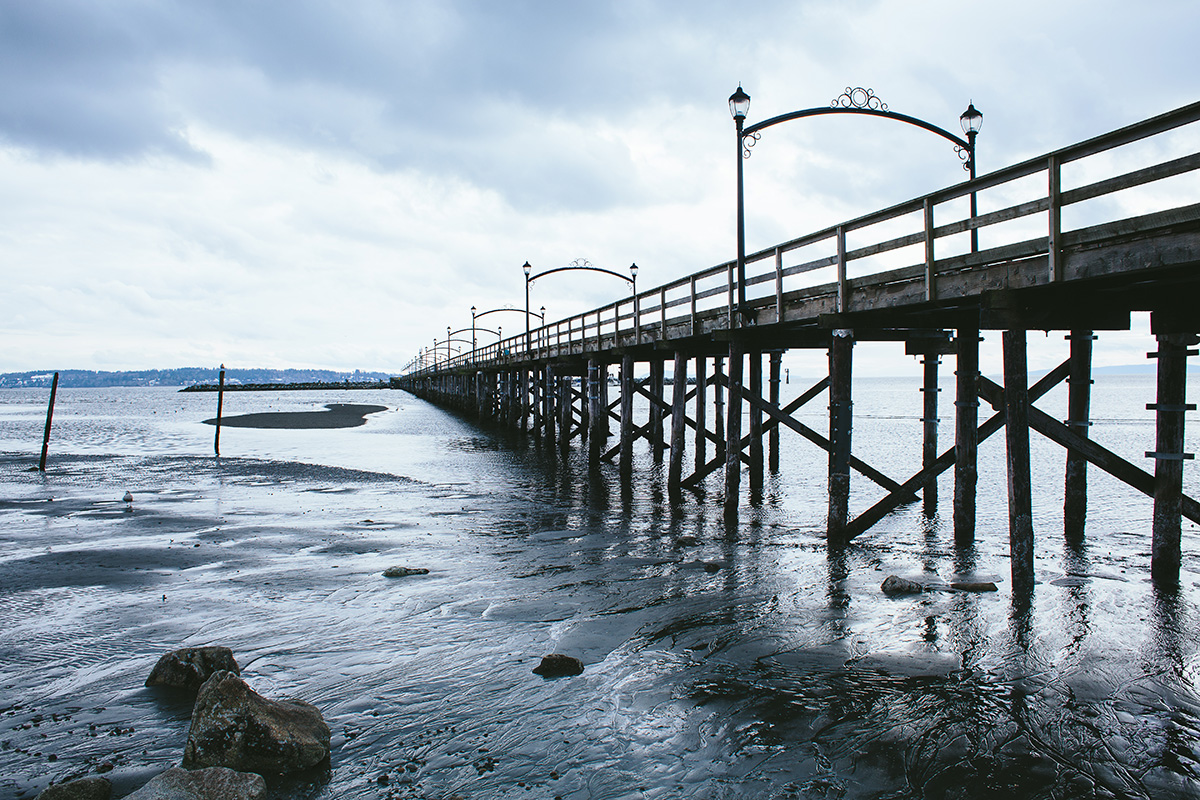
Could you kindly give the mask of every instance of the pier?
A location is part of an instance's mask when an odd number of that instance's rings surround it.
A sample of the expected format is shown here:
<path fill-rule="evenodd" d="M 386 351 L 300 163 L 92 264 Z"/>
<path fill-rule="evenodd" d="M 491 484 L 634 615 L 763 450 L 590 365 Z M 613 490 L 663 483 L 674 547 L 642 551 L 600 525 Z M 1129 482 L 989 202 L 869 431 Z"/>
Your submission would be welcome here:
<path fill-rule="evenodd" d="M 1182 491 L 1185 452 L 1186 368 L 1200 338 L 1200 152 L 1196 152 L 1200 102 L 867 215 L 754 252 L 643 291 L 612 303 L 479 348 L 421 357 L 396 382 L 417 396 L 529 434 L 549 446 L 584 448 L 591 467 L 615 463 L 623 482 L 633 481 L 633 446 L 644 439 L 657 462 L 667 458 L 667 487 L 675 497 L 720 473 L 725 518 L 735 520 L 742 501 L 762 496 L 765 471 L 778 469 L 781 428 L 786 428 L 828 453 L 828 542 L 842 546 L 907 502 L 936 506 L 936 478 L 954 470 L 953 529 L 957 544 L 974 541 L 978 445 L 1003 429 L 1006 443 L 1013 587 L 1022 592 L 1033 587 L 1033 537 L 1029 442 L 1033 430 L 1066 450 L 1064 532 L 1069 539 L 1083 536 L 1089 466 L 1103 470 L 1146 495 L 1153 504 L 1152 575 L 1165 585 L 1179 580 L 1182 518 L 1200 523 L 1200 505 Z M 854 448 L 851 422 L 853 359 L 856 342 L 899 341 L 923 362 L 922 469 L 910 476 L 888 476 Z M 1157 367 L 1156 439 L 1146 445 L 1147 470 L 1113 453 L 1089 435 L 1092 360 L 1098 332 L 1129 329 L 1132 312 L 1149 312 L 1157 349 L 1148 354 Z M 824 350 L 829 373 L 787 404 L 780 406 L 781 354 L 796 348 Z M 1069 338 L 1070 358 L 1030 385 L 1026 361 L 1028 331 L 1057 331 Z M 938 378 L 943 358 L 955 362 L 954 442 L 938 442 Z M 979 374 L 980 331 L 1003 332 L 1003 386 Z M 849 513 L 852 481 L 868 480 L 886 489 L 886 496 L 855 517 Z M 1036 400 L 1065 380 L 1069 389 L 1069 418 L 1062 422 L 1037 409 Z M 797 418 L 796 412 L 822 395 L 828 399 L 828 429 L 818 432 Z M 738 120 L 739 172 L 742 152 L 766 123 L 744 130 Z M 1126 148 L 1140 147 L 1138 167 L 1127 168 Z M 649 413 L 635 420 L 634 397 L 644 398 Z"/>

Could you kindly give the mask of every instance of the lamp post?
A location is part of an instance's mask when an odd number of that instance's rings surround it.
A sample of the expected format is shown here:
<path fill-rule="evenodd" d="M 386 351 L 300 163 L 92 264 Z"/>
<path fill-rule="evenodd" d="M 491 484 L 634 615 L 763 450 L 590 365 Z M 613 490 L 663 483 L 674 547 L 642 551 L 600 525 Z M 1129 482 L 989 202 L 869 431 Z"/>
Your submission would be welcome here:
<path fill-rule="evenodd" d="M 525 278 L 525 300 L 526 322 L 526 340 L 525 345 L 527 353 L 531 351 L 531 330 L 529 320 L 530 309 L 529 308 L 530 276 L 532 268 L 527 260 L 522 267 Z"/>
<path fill-rule="evenodd" d="M 983 116 L 970 101 L 968 108 L 960 116 L 960 124 L 967 137 L 967 159 L 965 165 L 969 174 L 969 179 L 973 180 L 976 176 L 975 145 L 976 137 L 982 126 Z M 970 195 L 970 216 L 973 221 L 977 215 L 977 205 L 976 194 L 973 190 Z M 978 232 L 976 228 L 971 229 L 971 252 L 978 252 Z"/>
<path fill-rule="evenodd" d="M 737 324 L 742 324 L 745 301 L 745 226 L 744 222 L 743 133 L 744 122 L 750 103 L 750 97 L 739 84 L 738 88 L 729 98 L 729 107 L 735 123 L 737 152 L 737 187 L 736 206 L 737 228 L 737 250 L 736 271 L 738 287 L 737 300 Z M 732 309 L 729 322 L 733 322 Z"/>
<path fill-rule="evenodd" d="M 975 139 L 982 125 L 983 115 L 971 103 L 960 117 L 960 123 L 967 138 L 962 138 L 938 126 L 920 119 L 888 110 L 888 106 L 870 89 L 848 88 L 828 106 L 803 109 L 776 116 L 747 127 L 744 123 L 751 97 L 740 86 L 729 98 L 729 107 L 735 123 L 737 143 L 737 209 L 736 213 L 737 241 L 737 315 L 740 322 L 745 320 L 745 240 L 743 160 L 749 157 L 763 130 L 774 125 L 805 117 L 829 114 L 857 114 L 888 118 L 922 128 L 951 141 L 964 164 L 970 179 L 975 179 Z M 970 195 L 970 215 L 973 220 L 977 213 L 975 192 Z M 978 250 L 977 231 L 972 227 L 972 253 Z"/>

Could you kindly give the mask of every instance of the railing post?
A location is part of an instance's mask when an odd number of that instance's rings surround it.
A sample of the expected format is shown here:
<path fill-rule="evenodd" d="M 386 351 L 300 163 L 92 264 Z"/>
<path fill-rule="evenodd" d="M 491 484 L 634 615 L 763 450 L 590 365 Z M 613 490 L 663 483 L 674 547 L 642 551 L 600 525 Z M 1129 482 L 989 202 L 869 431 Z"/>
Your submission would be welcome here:
<path fill-rule="evenodd" d="M 1061 168 L 1058 158 L 1052 155 L 1048 160 L 1048 192 L 1049 200 L 1048 223 L 1049 230 L 1047 247 L 1048 253 L 1048 277 L 1051 282 L 1057 282 L 1063 280 L 1063 270 L 1061 246 L 1061 195 L 1060 190 Z"/>
<path fill-rule="evenodd" d="M 734 269 L 733 264 L 730 264 L 727 269 L 727 287 L 728 291 L 727 304 L 727 326 L 731 331 L 735 326 Z"/>
<path fill-rule="evenodd" d="M 696 278 L 694 274 L 690 279 L 690 335 L 694 336 L 696 333 L 697 300 L 696 293 Z"/>
<path fill-rule="evenodd" d="M 934 233 L 934 213 L 932 199 L 927 196 L 924 201 L 923 216 L 925 240 L 925 300 L 930 303 L 936 300 L 935 250 Z"/>
<path fill-rule="evenodd" d="M 837 288 L 836 309 L 837 313 L 845 313 L 847 309 L 848 289 L 846 262 L 846 243 L 844 227 L 839 225 L 836 230 L 837 250 Z"/>
<path fill-rule="evenodd" d="M 783 256 L 781 247 L 775 247 L 775 293 L 776 323 L 783 323 Z"/>
<path fill-rule="evenodd" d="M 667 314 L 666 287 L 660 289 L 660 341 L 665 341 L 667 337 Z"/>

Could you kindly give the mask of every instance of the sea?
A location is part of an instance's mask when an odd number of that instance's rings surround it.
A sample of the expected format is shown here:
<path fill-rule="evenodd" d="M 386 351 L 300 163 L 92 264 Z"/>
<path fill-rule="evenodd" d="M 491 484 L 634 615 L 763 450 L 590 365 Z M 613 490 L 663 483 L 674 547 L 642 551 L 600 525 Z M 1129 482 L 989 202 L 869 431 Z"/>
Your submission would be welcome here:
<path fill-rule="evenodd" d="M 30 799 L 51 782 L 104 773 L 120 798 L 181 758 L 190 725 L 191 697 L 143 684 L 160 654 L 185 646 L 228 645 L 252 689 L 269 698 L 298 697 L 319 707 L 333 734 L 330 761 L 306 773 L 271 779 L 274 798 L 713 798 L 1200 798 L 1200 529 L 1184 519 L 1181 584 L 1157 589 L 1149 576 L 1152 500 L 1092 467 L 1085 541 L 1072 544 L 1062 534 L 1064 451 L 1032 433 L 1036 585 L 1029 603 L 1011 594 L 1003 431 L 980 444 L 977 534 L 973 546 L 955 546 L 951 524 L 952 474 L 941 477 L 936 504 L 905 504 L 842 550 L 826 545 L 826 453 L 790 431 L 782 431 L 780 464 L 755 502 L 744 496 L 737 524 L 722 521 L 720 473 L 675 504 L 666 490 L 666 468 L 640 443 L 631 486 L 619 483 L 614 465 L 590 472 L 576 443 L 569 451 L 441 409 L 400 390 L 225 393 L 223 415 L 319 411 L 332 402 L 383 406 L 359 427 L 328 429 L 221 428 L 220 457 L 214 455 L 215 394 L 152 388 L 59 389 L 45 472 L 37 471 L 48 397 L 46 389 L 0 390 L 0 798 Z M 854 382 L 854 454 L 899 481 L 921 467 L 921 397 L 917 378 L 866 378 Z M 1152 472 L 1154 376 L 1095 375 L 1092 438 Z M 995 582 L 996 592 L 931 591 L 890 597 L 879 588 L 889 574 L 943 588 L 955 580 Z M 580 658 L 583 674 L 547 680 L 532 671 L 551 652 Z M 946 375 L 941 395 L 940 450 L 953 446 L 953 377 Z M 856 472 L 850 510 L 858 514 L 885 493 Z M 828 431 L 823 394 L 796 415 L 817 431 Z M 1051 416 L 1065 418 L 1065 389 L 1059 387 L 1037 403 Z M 1187 461 L 1184 490 L 1200 497 L 1200 472 Z M 784 400 L 816 382 L 790 373 Z M 1200 428 L 1189 414 L 1188 452 L 1200 452 Z M 392 565 L 429 571 L 400 578 L 383 577 Z"/>

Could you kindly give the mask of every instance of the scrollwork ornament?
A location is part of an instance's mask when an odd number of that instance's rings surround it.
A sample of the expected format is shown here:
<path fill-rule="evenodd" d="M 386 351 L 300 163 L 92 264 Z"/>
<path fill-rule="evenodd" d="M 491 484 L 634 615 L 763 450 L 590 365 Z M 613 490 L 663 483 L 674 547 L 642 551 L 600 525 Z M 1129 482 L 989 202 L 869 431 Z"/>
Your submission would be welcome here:
<path fill-rule="evenodd" d="M 577 258 L 571 262 L 569 266 L 573 268 L 582 268 L 584 269 L 593 268 L 593 264 L 585 258 Z"/>
<path fill-rule="evenodd" d="M 955 146 L 955 152 L 963 162 L 962 168 L 969 173 L 971 169 L 971 151 L 960 146 Z"/>
<path fill-rule="evenodd" d="M 843 93 L 830 102 L 832 108 L 849 108 L 866 109 L 880 111 L 888 111 L 888 106 L 874 93 L 873 89 L 860 87 L 847 87 Z"/>
<path fill-rule="evenodd" d="M 761 139 L 761 132 L 756 131 L 752 133 L 743 135 L 742 140 L 742 157 L 747 160 L 751 155 L 751 148 Z"/>

